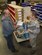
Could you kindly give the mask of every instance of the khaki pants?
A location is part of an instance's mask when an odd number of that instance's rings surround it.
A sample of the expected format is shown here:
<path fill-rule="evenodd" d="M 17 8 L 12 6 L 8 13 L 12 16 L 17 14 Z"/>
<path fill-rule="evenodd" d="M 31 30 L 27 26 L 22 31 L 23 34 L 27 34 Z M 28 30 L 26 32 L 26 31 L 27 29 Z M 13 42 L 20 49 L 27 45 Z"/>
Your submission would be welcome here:
<path fill-rule="evenodd" d="M 35 38 L 31 38 L 30 43 L 33 49 L 34 48 L 36 47 L 36 36 Z"/>

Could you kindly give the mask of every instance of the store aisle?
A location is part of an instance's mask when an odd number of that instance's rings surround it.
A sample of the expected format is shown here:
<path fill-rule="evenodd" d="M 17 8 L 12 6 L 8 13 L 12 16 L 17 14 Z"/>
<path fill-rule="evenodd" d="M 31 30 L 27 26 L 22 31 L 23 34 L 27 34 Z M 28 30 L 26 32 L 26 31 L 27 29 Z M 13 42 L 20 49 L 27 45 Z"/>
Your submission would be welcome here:
<path fill-rule="evenodd" d="M 7 47 L 6 41 L 4 37 L 3 36 L 2 31 L 2 27 L 0 23 L 0 55 L 31 55 L 31 49 L 27 47 L 23 46 L 21 46 L 17 43 L 15 41 L 15 47 L 20 51 L 17 53 L 12 53 Z M 42 53 L 42 29 L 41 27 L 41 31 L 39 35 L 38 36 L 37 41 L 38 47 L 39 47 L 37 51 L 34 55 L 41 55 Z M 27 42 L 26 43 L 27 45 Z"/>

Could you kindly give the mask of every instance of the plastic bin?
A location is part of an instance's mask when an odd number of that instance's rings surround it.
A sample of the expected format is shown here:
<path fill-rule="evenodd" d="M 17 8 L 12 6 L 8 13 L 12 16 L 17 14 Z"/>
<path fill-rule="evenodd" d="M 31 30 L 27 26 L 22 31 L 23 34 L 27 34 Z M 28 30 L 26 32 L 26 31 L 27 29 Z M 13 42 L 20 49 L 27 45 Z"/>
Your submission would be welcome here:
<path fill-rule="evenodd" d="M 24 2 L 26 3 L 21 3 L 21 5 L 22 7 L 31 6 L 28 2 Z"/>

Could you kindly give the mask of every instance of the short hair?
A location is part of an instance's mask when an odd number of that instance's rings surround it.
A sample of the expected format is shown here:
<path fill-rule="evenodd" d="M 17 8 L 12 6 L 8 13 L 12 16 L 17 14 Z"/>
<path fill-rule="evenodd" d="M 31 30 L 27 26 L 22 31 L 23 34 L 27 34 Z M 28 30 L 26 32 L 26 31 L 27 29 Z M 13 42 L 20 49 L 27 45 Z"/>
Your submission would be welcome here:
<path fill-rule="evenodd" d="M 30 20 L 30 16 L 27 16 L 27 20 Z"/>
<path fill-rule="evenodd" d="M 31 11 L 32 13 L 32 17 L 33 15 L 36 19 L 36 15 L 35 11 Z"/>

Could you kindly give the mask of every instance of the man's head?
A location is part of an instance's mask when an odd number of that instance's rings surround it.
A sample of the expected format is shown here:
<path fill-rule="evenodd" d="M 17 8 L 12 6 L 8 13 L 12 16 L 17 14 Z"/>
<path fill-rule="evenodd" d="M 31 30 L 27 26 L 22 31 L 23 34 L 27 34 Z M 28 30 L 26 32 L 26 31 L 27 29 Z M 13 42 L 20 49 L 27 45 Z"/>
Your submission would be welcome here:
<path fill-rule="evenodd" d="M 10 10 L 6 9 L 4 11 L 5 16 L 9 16 L 9 11 Z"/>

